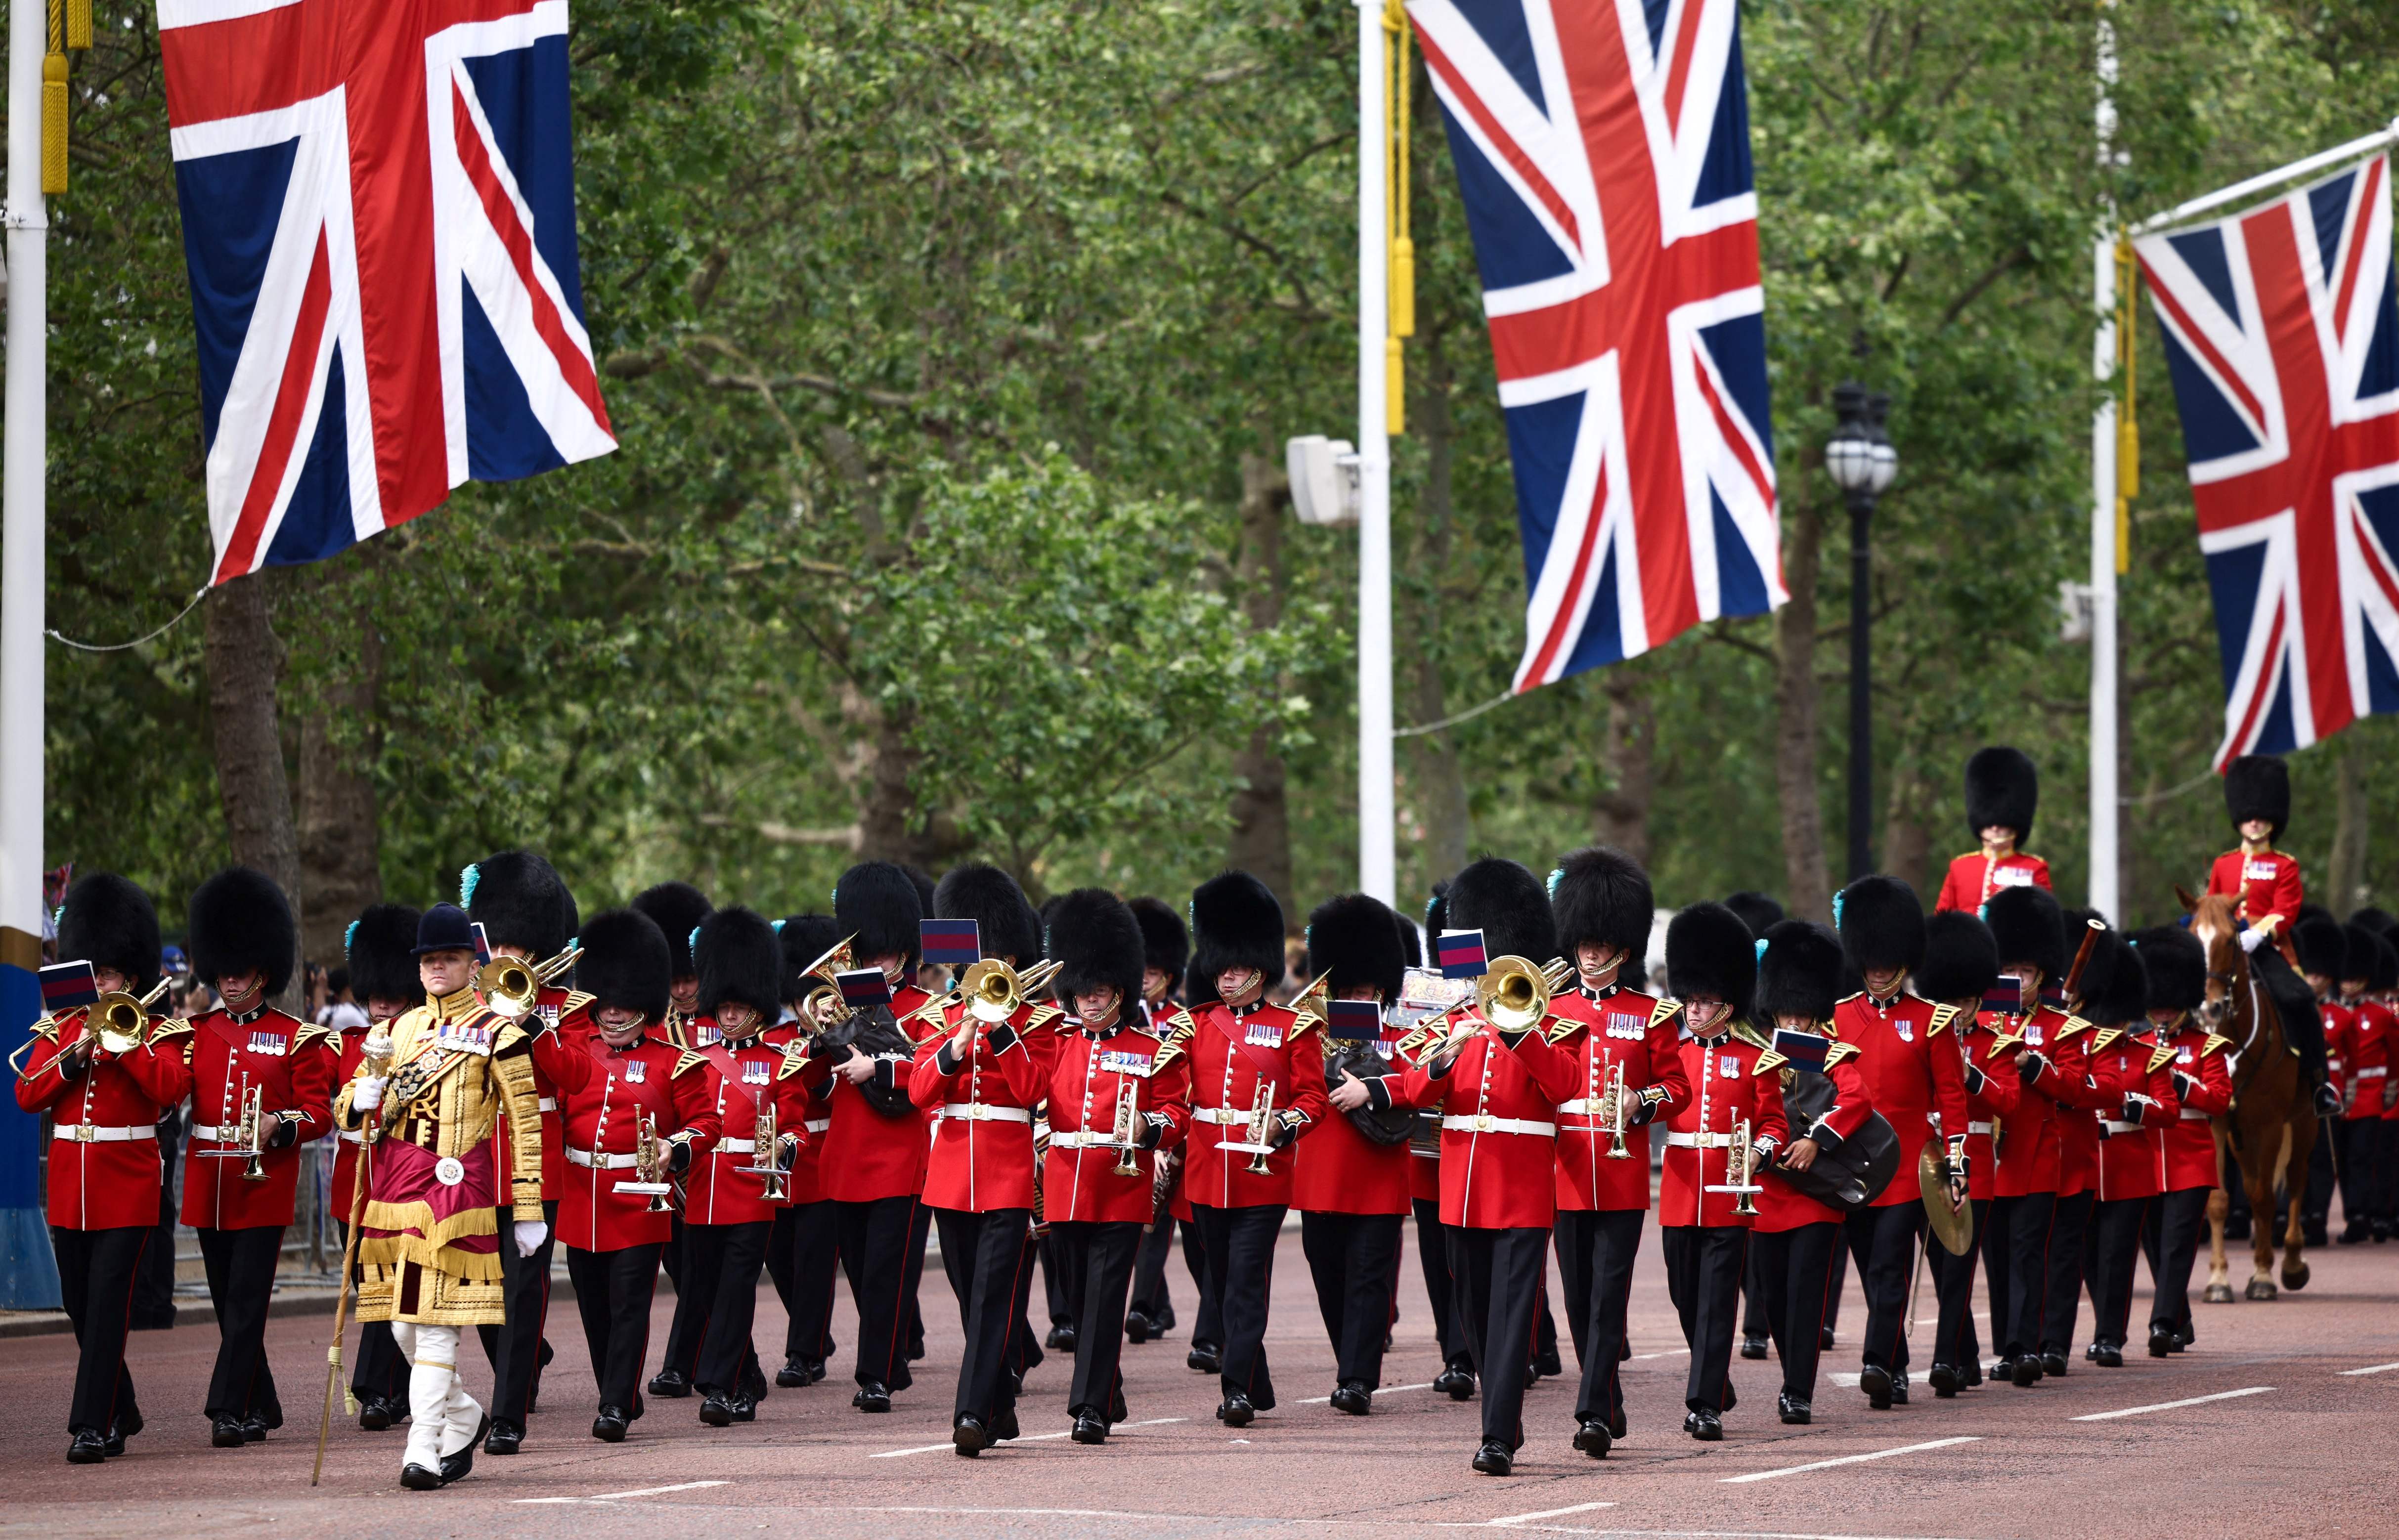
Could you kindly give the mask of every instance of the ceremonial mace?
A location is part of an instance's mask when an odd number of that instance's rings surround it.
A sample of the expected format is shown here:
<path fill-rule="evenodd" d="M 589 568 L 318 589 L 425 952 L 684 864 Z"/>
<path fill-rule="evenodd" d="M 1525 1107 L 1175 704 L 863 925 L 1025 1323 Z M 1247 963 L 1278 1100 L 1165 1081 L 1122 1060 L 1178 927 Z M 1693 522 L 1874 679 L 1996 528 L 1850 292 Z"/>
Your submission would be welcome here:
<path fill-rule="evenodd" d="M 343 1385 L 342 1345 L 346 1323 L 366 1192 L 369 1162 L 376 1119 L 362 1120 L 360 1149 L 354 1164 L 354 1182 L 333 1331 L 328 1354 L 329 1371 L 311 1484 L 312 1488 L 319 1484 L 336 1391 L 342 1391 L 346 1413 L 357 1409 Z M 393 1041 L 382 1026 L 372 1029 L 361 1047 L 362 1066 L 371 1076 L 382 1077 L 387 1071 L 394 1049 Z"/>

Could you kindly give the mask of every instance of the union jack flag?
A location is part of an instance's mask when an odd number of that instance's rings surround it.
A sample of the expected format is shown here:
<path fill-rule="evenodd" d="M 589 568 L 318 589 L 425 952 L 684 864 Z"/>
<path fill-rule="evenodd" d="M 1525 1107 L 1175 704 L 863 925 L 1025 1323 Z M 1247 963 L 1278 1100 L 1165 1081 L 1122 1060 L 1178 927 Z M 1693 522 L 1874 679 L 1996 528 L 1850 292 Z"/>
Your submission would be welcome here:
<path fill-rule="evenodd" d="M 1512 686 L 1520 693 L 1589 668 L 1633 657 L 1706 618 L 1764 613 L 1783 602 L 1754 187 L 1735 0 L 1413 0 L 1407 5 L 1444 117 L 1478 259 L 1515 475 L 1528 595 L 1527 641 Z"/>
<path fill-rule="evenodd" d="M 2399 300 L 2394 300 L 2388 156 L 2380 156 L 2226 220 L 2141 238 L 2134 243 L 2165 341 L 2213 598 L 2227 701 L 2218 770 L 2239 754 L 2292 751 L 2336 732 L 2365 713 L 2399 711 Z"/>
<path fill-rule="evenodd" d="M 438 506 L 464 480 L 509 480 L 607 453 L 616 447 L 582 316 L 572 181 L 565 0 L 158 0 L 161 44 L 197 342 L 216 583 L 273 564 L 318 561 Z"/>

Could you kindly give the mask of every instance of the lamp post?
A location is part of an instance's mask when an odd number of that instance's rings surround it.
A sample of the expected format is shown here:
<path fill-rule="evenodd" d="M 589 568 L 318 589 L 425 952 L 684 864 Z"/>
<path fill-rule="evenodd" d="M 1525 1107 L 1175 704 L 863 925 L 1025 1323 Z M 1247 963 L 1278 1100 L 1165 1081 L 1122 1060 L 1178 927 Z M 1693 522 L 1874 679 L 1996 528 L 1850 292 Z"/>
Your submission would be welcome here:
<path fill-rule="evenodd" d="M 1843 492 L 1850 516 L 1850 730 L 1848 877 L 1852 882 L 1873 870 L 1870 849 L 1872 745 L 1870 705 L 1870 519 L 1877 499 L 1895 479 L 1898 459 L 1885 431 L 1890 398 L 1848 382 L 1835 390 L 1837 428 L 1823 451 L 1827 471 Z"/>

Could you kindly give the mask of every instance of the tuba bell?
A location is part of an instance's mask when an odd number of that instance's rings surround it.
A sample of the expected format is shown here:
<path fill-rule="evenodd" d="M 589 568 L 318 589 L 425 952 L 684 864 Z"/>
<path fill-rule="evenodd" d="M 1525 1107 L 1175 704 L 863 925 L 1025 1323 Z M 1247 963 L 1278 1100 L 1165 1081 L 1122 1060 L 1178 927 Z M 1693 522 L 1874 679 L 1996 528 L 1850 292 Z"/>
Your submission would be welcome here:
<path fill-rule="evenodd" d="M 1536 1027 L 1546 1017 L 1553 988 L 1546 972 L 1521 956 L 1504 955 L 1491 961 L 1477 985 L 1477 1006 L 1483 1016 L 1502 1032 L 1519 1032 Z"/>
<path fill-rule="evenodd" d="M 806 993 L 802 1002 L 800 1030 L 804 1034 L 818 1035 L 844 1023 L 852 1013 L 838 987 L 837 975 L 853 967 L 852 937 L 847 937 L 802 970 L 802 977 L 818 980 Z"/>
<path fill-rule="evenodd" d="M 141 998 L 121 991 L 105 992 L 89 1008 L 85 1029 L 95 1037 L 102 1048 L 113 1055 L 123 1056 L 138 1050 L 148 1038 L 150 1008 L 166 994 L 170 981 L 163 979 Z"/>

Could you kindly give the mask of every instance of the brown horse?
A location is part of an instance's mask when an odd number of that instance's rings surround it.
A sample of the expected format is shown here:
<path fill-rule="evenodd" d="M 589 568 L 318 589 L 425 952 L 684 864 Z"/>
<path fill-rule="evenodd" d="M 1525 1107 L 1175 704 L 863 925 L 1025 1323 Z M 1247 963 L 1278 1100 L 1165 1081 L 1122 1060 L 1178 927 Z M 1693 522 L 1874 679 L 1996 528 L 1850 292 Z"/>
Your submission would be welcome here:
<path fill-rule="evenodd" d="M 2230 1040 L 2234 1098 L 2230 1114 L 2214 1119 L 2220 1182 L 2206 1205 L 2212 1237 L 2211 1270 L 2203 1299 L 2208 1303 L 2232 1303 L 2224 1227 L 2230 1203 L 2224 1177 L 2237 1165 L 2253 1213 L 2254 1270 L 2245 1290 L 2249 1300 L 2274 1300 L 2272 1212 L 2277 1182 L 2287 1176 L 2288 1201 L 2281 1275 L 2284 1288 L 2304 1289 L 2311 1272 L 2302 1259 L 2301 1209 L 2318 1122 L 2300 1079 L 2299 1060 L 2289 1049 L 2275 1005 L 2239 944 L 2240 925 L 2231 896 L 2215 895 L 2197 899 L 2178 886 L 2175 890 L 2208 956 L 2207 997 L 2197 1014 L 2201 1026 Z"/>

